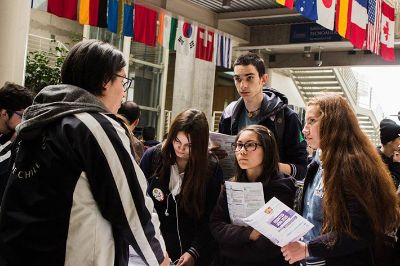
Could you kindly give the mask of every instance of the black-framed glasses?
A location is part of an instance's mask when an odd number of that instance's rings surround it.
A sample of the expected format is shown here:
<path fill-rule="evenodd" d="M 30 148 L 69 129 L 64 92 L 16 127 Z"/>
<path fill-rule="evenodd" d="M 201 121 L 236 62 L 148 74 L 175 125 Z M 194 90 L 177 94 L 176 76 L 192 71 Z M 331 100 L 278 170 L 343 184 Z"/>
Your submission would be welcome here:
<path fill-rule="evenodd" d="M 247 142 L 245 143 L 232 143 L 232 149 L 234 152 L 238 152 L 242 150 L 242 148 L 244 148 L 246 152 L 251 151 L 255 151 L 259 145 L 261 147 L 263 146 L 259 143 L 255 142 Z"/>
<path fill-rule="evenodd" d="M 125 93 L 129 87 L 130 88 L 131 85 L 133 81 L 133 79 L 128 78 L 124 76 L 118 74 L 114 74 L 115 76 L 123 78 L 122 84 L 124 88 Z"/>

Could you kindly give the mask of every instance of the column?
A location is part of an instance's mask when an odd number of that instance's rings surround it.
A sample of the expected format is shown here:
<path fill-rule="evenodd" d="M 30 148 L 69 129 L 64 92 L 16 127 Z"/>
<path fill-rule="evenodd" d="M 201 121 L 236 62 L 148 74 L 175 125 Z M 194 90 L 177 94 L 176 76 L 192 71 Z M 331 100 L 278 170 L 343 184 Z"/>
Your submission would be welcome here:
<path fill-rule="evenodd" d="M 31 1 L 23 0 L 1 0 L 0 3 L 0 77 L 0 87 L 4 84 L 5 81 L 10 81 L 22 85 L 24 84 L 25 69 L 30 18 L 30 9 Z"/>

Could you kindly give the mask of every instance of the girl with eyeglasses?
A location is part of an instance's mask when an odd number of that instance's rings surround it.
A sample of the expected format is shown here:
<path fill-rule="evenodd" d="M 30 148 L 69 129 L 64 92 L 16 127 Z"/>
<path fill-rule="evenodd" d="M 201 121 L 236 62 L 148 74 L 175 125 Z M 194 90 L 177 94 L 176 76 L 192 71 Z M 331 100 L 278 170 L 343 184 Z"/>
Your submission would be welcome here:
<path fill-rule="evenodd" d="M 216 249 L 216 244 L 211 235 L 209 228 L 209 219 L 211 211 L 214 207 L 220 191 L 223 177 L 222 171 L 216 159 L 208 152 L 209 130 L 208 124 L 205 114 L 198 110 L 190 109 L 178 114 L 171 126 L 166 139 L 163 143 L 146 150 L 140 164 L 149 181 L 148 193 L 152 198 L 161 223 L 160 227 L 166 244 L 167 251 L 174 264 L 181 266 L 192 265 L 199 265 L 210 266 Z"/>
<path fill-rule="evenodd" d="M 241 130 L 237 136 L 235 142 L 232 146 L 235 152 L 236 158 L 235 162 L 236 168 L 236 174 L 231 180 L 237 182 L 261 182 L 263 186 L 265 203 L 273 197 L 277 198 L 287 205 L 292 208 L 294 203 L 295 191 L 294 179 L 279 172 L 278 164 L 279 160 L 279 153 L 274 135 L 268 128 L 258 125 L 251 125 Z M 226 191 L 225 186 L 220 195 L 216 206 L 212 214 L 211 219 L 210 226 L 212 234 L 219 244 L 219 257 L 215 264 L 231 266 L 240 265 L 252 266 L 261 265 L 266 266 L 271 265 L 275 266 L 288 265 L 281 253 L 279 248 L 253 228 L 232 224 L 229 215 Z"/>

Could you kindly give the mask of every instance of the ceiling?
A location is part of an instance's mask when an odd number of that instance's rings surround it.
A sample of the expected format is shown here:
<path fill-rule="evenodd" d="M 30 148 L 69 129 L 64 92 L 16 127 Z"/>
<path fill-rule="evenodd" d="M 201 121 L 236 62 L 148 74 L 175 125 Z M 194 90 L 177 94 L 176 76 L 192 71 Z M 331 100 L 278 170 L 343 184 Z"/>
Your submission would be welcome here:
<path fill-rule="evenodd" d="M 231 0 L 229 7 L 223 7 L 223 3 L 227 0 L 188 0 L 189 2 L 202 7 L 215 13 L 219 20 L 234 20 L 252 28 L 268 25 L 300 24 L 312 22 L 311 21 L 297 13 L 295 9 L 291 10 L 276 3 L 276 0 Z M 343 38 L 343 41 L 335 42 L 326 42 L 306 44 L 302 43 L 279 45 L 269 45 L 253 47 L 248 45 L 240 46 L 235 50 L 241 50 L 258 49 L 262 50 L 266 53 L 298 53 L 303 51 L 305 46 L 310 45 L 313 52 L 321 49 L 326 52 L 329 51 L 351 51 L 355 50 L 352 44 Z M 392 0 L 396 9 L 397 14 L 399 10 L 399 0 Z M 396 47 L 399 46 L 399 42 L 395 41 Z"/>

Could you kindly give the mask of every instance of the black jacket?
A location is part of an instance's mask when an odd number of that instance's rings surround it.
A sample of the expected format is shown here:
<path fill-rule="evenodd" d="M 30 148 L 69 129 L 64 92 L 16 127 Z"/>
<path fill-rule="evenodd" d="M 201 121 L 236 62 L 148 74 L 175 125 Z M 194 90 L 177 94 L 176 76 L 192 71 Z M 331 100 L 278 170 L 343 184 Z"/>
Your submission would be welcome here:
<path fill-rule="evenodd" d="M 292 168 L 292 175 L 299 180 L 303 179 L 306 173 L 307 161 L 307 153 L 306 149 L 307 145 L 302 134 L 302 127 L 298 116 L 294 111 L 287 107 L 288 100 L 287 100 L 286 96 L 272 89 L 264 89 L 264 99 L 261 106 L 259 115 L 263 117 L 259 124 L 267 127 L 273 132 L 278 142 L 280 154 L 280 162 L 290 164 Z M 219 123 L 219 132 L 224 134 L 235 135 L 241 130 L 238 127 L 240 117 L 243 112 L 245 107 L 243 98 L 239 98 L 238 100 L 231 103 L 224 110 Z M 279 140 L 278 134 L 276 130 L 275 122 L 271 120 L 271 116 L 277 118 L 282 110 L 284 115 L 284 130 L 281 142 Z"/>
<path fill-rule="evenodd" d="M 248 239 L 253 228 L 249 226 L 247 227 L 231 224 L 229 214 L 225 186 L 219 197 L 217 205 L 212 213 L 210 226 L 212 234 L 218 242 L 220 250 L 220 257 L 217 264 L 227 266 L 270 266 L 290 265 L 284 259 L 281 252 L 280 247 L 274 244 L 264 236 L 260 236 L 258 240 L 254 241 Z M 292 178 L 285 176 L 281 173 L 276 176 L 271 178 L 269 182 L 263 186 L 265 202 L 269 201 L 272 197 L 276 197 L 288 206 L 293 208 L 294 198 L 296 189 Z"/>
<path fill-rule="evenodd" d="M 211 155 L 209 158 L 209 173 L 206 188 L 206 192 L 205 213 L 199 218 L 181 208 L 179 203 L 180 195 L 174 197 L 170 192 L 168 185 L 169 183 L 170 173 L 166 173 L 166 184 L 160 182 L 159 176 L 154 176 L 154 172 L 159 165 L 159 161 L 155 157 L 160 158 L 161 144 L 150 148 L 145 152 L 140 164 L 149 181 L 148 193 L 152 198 L 160 220 L 160 228 L 165 241 L 166 247 L 170 258 L 174 261 L 178 259 L 183 253 L 188 252 L 195 258 L 195 265 L 207 266 L 211 265 L 216 248 L 215 242 L 211 235 L 209 228 L 209 217 L 214 207 L 220 191 L 223 178 L 223 173 L 217 161 Z M 180 241 L 182 246 L 182 252 L 181 254 Z M 177 230 L 177 222 L 179 230 Z"/>
<path fill-rule="evenodd" d="M 158 224 L 158 217 L 153 211 L 153 202 L 146 194 L 146 179 L 133 158 L 128 136 L 115 116 L 109 113 L 102 103 L 93 95 L 85 90 L 69 85 L 59 85 L 45 88 L 36 96 L 34 104 L 25 110 L 23 121 L 17 129 L 15 162 L 5 191 L 0 214 L 0 265 L 35 265 L 48 266 L 75 265 L 89 265 L 126 266 L 129 258 L 128 244 L 132 246 L 149 265 L 158 265 L 163 261 L 165 252 L 164 243 Z"/>
<path fill-rule="evenodd" d="M 390 173 L 394 182 L 396 190 L 399 187 L 400 183 L 400 162 L 394 162 L 392 157 L 387 157 L 381 150 L 379 146 L 377 149 L 377 150 L 381 157 L 383 161 L 387 166 Z"/>
<path fill-rule="evenodd" d="M 327 266 L 364 266 L 373 265 L 372 250 L 372 246 L 375 238 L 371 226 L 369 219 L 359 202 L 349 194 L 346 194 L 346 201 L 350 216 L 352 229 L 358 238 L 357 240 L 346 235 L 337 235 L 335 232 L 323 234 L 308 243 L 308 249 L 311 256 L 322 258 L 325 258 Z M 314 160 L 309 165 L 304 184 L 303 198 L 300 210 L 300 214 L 303 214 L 304 202 L 304 195 L 312 182 L 319 168 L 319 164 Z M 330 242 L 337 236 L 337 240 L 333 246 L 326 245 Z"/>

